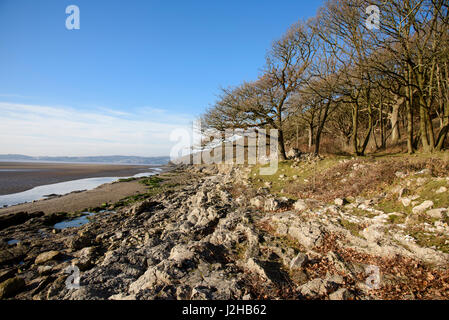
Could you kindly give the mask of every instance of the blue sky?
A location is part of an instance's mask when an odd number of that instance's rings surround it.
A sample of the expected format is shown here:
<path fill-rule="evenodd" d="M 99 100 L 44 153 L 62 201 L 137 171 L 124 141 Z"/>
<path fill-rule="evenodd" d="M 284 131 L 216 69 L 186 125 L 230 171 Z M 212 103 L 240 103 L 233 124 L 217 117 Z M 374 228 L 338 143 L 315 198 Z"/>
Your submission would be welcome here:
<path fill-rule="evenodd" d="M 214 102 L 220 87 L 226 87 L 257 78 L 264 64 L 266 52 L 273 40 L 281 36 L 290 25 L 300 19 L 314 16 L 322 1 L 285 0 L 259 1 L 185 1 L 53 0 L 0 0 L 0 153 L 19 153 L 33 155 L 95 155 L 118 154 L 151 156 L 167 155 L 172 144 L 167 137 L 173 128 L 186 126 Z M 65 26 L 66 17 L 65 8 L 72 3 L 80 8 L 80 30 L 67 30 Z"/>

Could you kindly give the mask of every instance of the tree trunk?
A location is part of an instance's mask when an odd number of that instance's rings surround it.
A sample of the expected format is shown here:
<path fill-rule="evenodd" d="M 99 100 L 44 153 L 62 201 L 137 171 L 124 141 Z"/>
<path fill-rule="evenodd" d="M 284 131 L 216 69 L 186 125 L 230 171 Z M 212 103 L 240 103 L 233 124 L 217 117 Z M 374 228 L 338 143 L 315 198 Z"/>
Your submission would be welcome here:
<path fill-rule="evenodd" d="M 282 129 L 279 129 L 278 136 L 279 154 L 279 158 L 282 160 L 286 160 L 287 158 L 285 148 L 284 138 L 283 131 Z"/>
<path fill-rule="evenodd" d="M 445 139 L 446 139 L 449 129 L 449 93 L 445 89 L 446 101 L 444 101 L 444 98 L 440 87 L 439 86 L 440 101 L 443 114 L 442 125 L 442 126 L 438 135 L 435 148 L 437 151 L 441 151 L 443 148 Z M 447 79 L 446 82 L 446 89 L 449 82 L 449 76 L 448 72 L 447 63 L 445 63 L 445 70 Z M 440 71 L 438 74 L 441 75 Z"/>
<path fill-rule="evenodd" d="M 383 115 L 383 103 L 380 104 L 379 117 L 380 124 L 381 142 L 381 148 L 384 149 L 386 148 L 385 133 L 385 129 Z"/>
<path fill-rule="evenodd" d="M 406 90 L 406 103 L 407 125 L 407 148 L 408 154 L 413 154 L 414 152 L 413 141 L 413 109 L 412 111 L 413 103 L 413 94 L 410 85 L 407 85 Z M 408 83 L 411 83 L 411 70 L 410 72 L 411 67 L 409 65 L 408 70 L 406 77 L 407 81 L 408 79 Z"/>
<path fill-rule="evenodd" d="M 355 155 L 359 155 L 358 140 L 357 136 L 358 130 L 358 107 L 357 103 L 354 103 L 353 108 L 352 116 L 353 124 L 353 132 L 352 136 L 353 140 L 353 150 Z"/>
<path fill-rule="evenodd" d="M 309 124 L 308 133 L 308 143 L 309 153 L 311 149 L 313 144 L 313 124 Z"/>
<path fill-rule="evenodd" d="M 359 155 L 364 156 L 365 154 L 366 149 L 370 139 L 372 131 L 373 131 L 373 123 L 372 108 L 369 104 L 368 109 L 369 115 L 368 120 L 369 124 L 368 125 L 368 131 L 363 143 L 361 150 L 359 150 Z"/>
<path fill-rule="evenodd" d="M 399 123 L 398 119 L 400 106 L 401 106 L 402 102 L 399 102 L 399 99 L 396 99 L 396 103 L 392 106 L 392 111 L 390 120 L 391 122 L 392 131 L 391 138 L 391 143 L 393 144 L 397 144 L 400 138 Z"/>

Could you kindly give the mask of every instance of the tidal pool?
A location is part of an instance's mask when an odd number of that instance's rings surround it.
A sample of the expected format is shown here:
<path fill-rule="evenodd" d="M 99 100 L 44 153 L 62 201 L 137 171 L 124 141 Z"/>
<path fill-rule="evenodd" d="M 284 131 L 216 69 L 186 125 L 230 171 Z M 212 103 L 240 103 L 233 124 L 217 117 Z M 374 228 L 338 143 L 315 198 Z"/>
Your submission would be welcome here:
<path fill-rule="evenodd" d="M 84 211 L 84 215 L 71 220 L 65 220 L 55 224 L 53 227 L 60 230 L 62 229 L 75 227 L 79 227 L 86 224 L 90 222 L 88 218 L 93 216 L 97 213 L 85 212 Z"/>

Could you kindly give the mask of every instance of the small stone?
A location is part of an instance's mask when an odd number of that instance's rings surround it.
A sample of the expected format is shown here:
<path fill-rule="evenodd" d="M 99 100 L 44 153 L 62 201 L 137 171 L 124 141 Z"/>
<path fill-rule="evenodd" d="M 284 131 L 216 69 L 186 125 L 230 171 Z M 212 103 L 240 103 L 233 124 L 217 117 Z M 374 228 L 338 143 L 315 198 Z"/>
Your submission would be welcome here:
<path fill-rule="evenodd" d="M 267 181 L 267 182 L 264 183 L 264 186 L 270 188 L 272 186 L 272 182 Z"/>
<path fill-rule="evenodd" d="M 426 168 L 420 171 L 415 173 L 415 175 L 429 175 L 433 172 L 430 169 Z"/>
<path fill-rule="evenodd" d="M 412 200 L 409 198 L 401 198 L 401 200 L 400 200 L 402 203 L 404 207 L 408 207 L 411 203 Z"/>
<path fill-rule="evenodd" d="M 259 208 L 262 207 L 263 203 L 263 199 L 260 197 L 255 197 L 250 200 L 250 204 L 255 207 Z"/>
<path fill-rule="evenodd" d="M 348 201 L 344 198 L 336 198 L 334 201 L 335 205 L 342 206 L 348 203 Z"/>
<path fill-rule="evenodd" d="M 309 260 L 307 254 L 303 253 L 300 253 L 291 261 L 290 265 L 290 269 L 297 268 L 301 268 L 305 266 L 308 262 Z"/>
<path fill-rule="evenodd" d="M 407 177 L 407 174 L 406 174 L 402 172 L 398 171 L 399 172 L 395 172 L 395 175 L 399 178 L 403 178 Z"/>
<path fill-rule="evenodd" d="M 424 185 L 428 180 L 429 179 L 421 177 L 417 179 L 416 182 L 417 185 L 420 186 Z"/>
<path fill-rule="evenodd" d="M 436 191 L 436 194 L 440 194 L 446 192 L 448 189 L 446 187 L 442 186 Z"/>

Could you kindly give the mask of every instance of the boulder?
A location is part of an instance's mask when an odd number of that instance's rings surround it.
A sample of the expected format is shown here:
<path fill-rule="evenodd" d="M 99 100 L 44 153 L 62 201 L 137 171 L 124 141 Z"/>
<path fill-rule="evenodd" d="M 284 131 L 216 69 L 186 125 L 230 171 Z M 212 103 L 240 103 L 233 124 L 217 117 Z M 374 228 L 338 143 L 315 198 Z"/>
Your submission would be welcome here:
<path fill-rule="evenodd" d="M 322 244 L 323 238 L 323 234 L 319 227 L 313 224 L 301 224 L 299 225 L 293 225 L 288 228 L 288 234 L 294 238 L 302 245 L 307 248 L 313 248 Z"/>
<path fill-rule="evenodd" d="M 280 201 L 276 200 L 278 199 L 271 198 L 269 199 L 267 199 L 264 204 L 264 209 L 267 211 L 275 211 L 280 209 L 281 205 Z"/>
<path fill-rule="evenodd" d="M 12 269 L 1 270 L 0 273 L 0 282 L 2 282 L 10 278 L 16 273 L 16 269 L 12 268 Z"/>
<path fill-rule="evenodd" d="M 83 232 L 82 232 L 77 235 L 68 239 L 67 239 L 65 243 L 67 247 L 73 250 L 79 250 L 85 247 L 87 247 L 91 245 L 91 235 L 87 233 Z"/>
<path fill-rule="evenodd" d="M 432 208 L 433 204 L 434 205 L 433 201 L 429 200 L 426 200 L 419 205 L 414 207 L 412 210 L 413 213 L 418 214 L 423 212 L 427 210 L 428 209 Z"/>
<path fill-rule="evenodd" d="M 25 286 L 25 282 L 23 278 L 18 277 L 14 277 L 7 280 L 1 283 L 0 284 L 0 299 L 11 297 L 15 295 L 20 292 L 20 290 L 24 288 Z"/>
<path fill-rule="evenodd" d="M 296 201 L 293 206 L 295 210 L 299 211 L 303 211 L 307 209 L 307 205 L 305 201 L 301 199 L 300 199 Z"/>
<path fill-rule="evenodd" d="M 35 260 L 35 264 L 42 264 L 47 262 L 53 260 L 57 259 L 60 255 L 60 252 L 55 250 L 50 251 L 46 252 L 45 252 L 38 255 Z"/>
<path fill-rule="evenodd" d="M 297 149 L 295 148 L 293 148 L 289 150 L 286 155 L 287 155 L 288 158 L 291 159 L 299 158 L 301 156 L 301 152 Z"/>
<path fill-rule="evenodd" d="M 443 217 L 443 213 L 445 213 L 449 210 L 445 208 L 435 208 L 437 209 L 433 209 L 426 211 L 426 215 L 428 215 L 430 217 L 438 219 L 442 219 Z"/>
<path fill-rule="evenodd" d="M 327 281 L 320 278 L 316 278 L 299 287 L 299 291 L 300 291 L 302 295 L 310 297 L 321 296 L 325 295 L 327 292 Z"/>
<path fill-rule="evenodd" d="M 354 295 L 347 289 L 345 288 L 341 288 L 336 291 L 330 294 L 329 296 L 329 300 L 352 300 L 354 299 Z"/>

